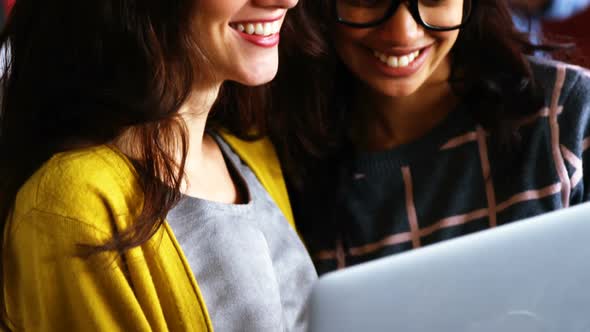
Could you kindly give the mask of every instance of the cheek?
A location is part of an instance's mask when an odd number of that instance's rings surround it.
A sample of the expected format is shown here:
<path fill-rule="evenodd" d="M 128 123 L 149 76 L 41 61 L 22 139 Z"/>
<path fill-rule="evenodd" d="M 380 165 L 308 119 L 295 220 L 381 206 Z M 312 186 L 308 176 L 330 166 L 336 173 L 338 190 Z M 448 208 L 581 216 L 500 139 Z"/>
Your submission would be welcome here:
<path fill-rule="evenodd" d="M 368 29 L 359 29 L 351 28 L 344 26 L 340 25 L 333 28 L 331 35 L 332 39 L 338 48 L 347 48 L 352 45 L 360 42 L 366 37 Z"/>
<path fill-rule="evenodd" d="M 231 27 L 218 17 L 204 17 L 199 15 L 193 24 L 193 37 L 199 49 L 203 52 L 205 57 L 209 59 L 215 66 L 219 66 L 231 59 L 231 53 L 235 51 L 235 39 L 231 37 L 232 32 Z"/>
<path fill-rule="evenodd" d="M 214 19 L 215 18 L 223 18 L 221 17 L 229 18 L 239 10 L 239 5 L 234 1 L 206 0 L 199 0 L 197 11 L 197 15 L 206 18 Z"/>
<path fill-rule="evenodd" d="M 435 37 L 438 43 L 436 49 L 435 53 L 431 61 L 431 71 L 427 80 L 432 82 L 447 81 L 451 71 L 450 53 L 456 42 L 459 33 L 451 31 L 451 32 L 440 33 Z"/>
<path fill-rule="evenodd" d="M 458 31 L 450 31 L 448 32 L 444 32 L 432 33 L 431 35 L 438 43 L 438 49 L 439 57 L 444 57 L 448 55 L 455 44 L 457 40 L 458 36 Z"/>
<path fill-rule="evenodd" d="M 221 37 L 227 32 L 226 29 L 229 29 L 229 23 L 236 14 L 240 12 L 242 6 L 244 5 L 240 3 L 246 0 L 221 1 L 219 0 L 199 0 L 196 14 L 194 18 L 194 25 L 197 36 L 198 36 L 207 42 L 220 42 L 215 40 Z"/>
<path fill-rule="evenodd" d="M 444 43 L 447 45 L 451 45 L 448 47 L 452 47 L 455 43 L 457 39 L 459 34 L 459 30 L 455 30 L 451 31 L 438 33 L 440 34 L 439 38 L 442 40 L 444 40 Z"/>
<path fill-rule="evenodd" d="M 332 37 L 333 43 L 338 55 L 345 63 L 349 63 L 355 59 L 358 55 L 359 49 L 363 47 L 363 41 L 366 37 L 366 32 L 360 29 L 356 29 L 344 27 L 338 27 L 333 30 Z"/>

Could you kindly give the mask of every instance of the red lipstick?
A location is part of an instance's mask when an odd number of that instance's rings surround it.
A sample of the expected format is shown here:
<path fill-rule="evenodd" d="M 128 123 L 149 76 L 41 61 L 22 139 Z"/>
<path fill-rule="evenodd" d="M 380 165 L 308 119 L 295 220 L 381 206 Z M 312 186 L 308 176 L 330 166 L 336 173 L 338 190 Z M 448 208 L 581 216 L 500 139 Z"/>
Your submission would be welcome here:
<path fill-rule="evenodd" d="M 249 42 L 258 46 L 263 47 L 269 48 L 277 46 L 279 43 L 280 38 L 280 34 L 278 33 L 266 36 L 264 36 L 253 34 L 252 35 L 242 32 L 236 30 L 240 36 Z"/>

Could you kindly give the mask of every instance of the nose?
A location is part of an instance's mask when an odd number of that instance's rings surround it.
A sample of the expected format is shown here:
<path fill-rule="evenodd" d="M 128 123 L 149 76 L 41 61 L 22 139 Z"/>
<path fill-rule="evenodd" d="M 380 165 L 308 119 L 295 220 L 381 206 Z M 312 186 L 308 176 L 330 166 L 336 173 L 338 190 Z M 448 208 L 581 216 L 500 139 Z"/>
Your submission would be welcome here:
<path fill-rule="evenodd" d="M 398 6 L 398 7 L 393 15 L 388 20 L 378 27 L 380 36 L 382 38 L 393 42 L 399 45 L 410 45 L 412 41 L 421 36 L 424 32 L 422 26 L 417 23 L 409 9 L 407 4 L 403 3 Z"/>
<path fill-rule="evenodd" d="M 292 8 L 296 6 L 298 2 L 298 0 L 252 0 L 252 2 L 258 6 L 262 7 L 277 8 L 283 8 L 288 9 Z M 312 0 L 315 1 L 322 1 L 320 0 Z"/>

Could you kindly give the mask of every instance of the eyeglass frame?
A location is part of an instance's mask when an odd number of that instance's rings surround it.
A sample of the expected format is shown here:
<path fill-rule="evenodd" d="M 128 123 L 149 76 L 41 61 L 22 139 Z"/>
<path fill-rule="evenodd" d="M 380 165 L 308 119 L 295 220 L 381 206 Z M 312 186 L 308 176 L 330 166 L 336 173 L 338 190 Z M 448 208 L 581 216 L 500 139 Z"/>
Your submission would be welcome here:
<path fill-rule="evenodd" d="M 423 21 L 420 15 L 420 11 L 418 5 L 419 0 L 391 0 L 391 5 L 382 18 L 372 22 L 366 23 L 356 23 L 347 21 L 341 18 L 338 13 L 338 7 L 337 2 L 340 0 L 332 0 L 333 6 L 333 13 L 338 23 L 355 28 L 367 28 L 379 26 L 390 19 L 395 13 L 399 7 L 403 2 L 408 2 L 409 4 L 408 8 L 412 16 L 417 23 L 429 30 L 434 31 L 450 31 L 460 29 L 464 27 L 468 24 L 472 17 L 473 10 L 476 6 L 478 0 L 471 0 L 471 9 L 467 18 L 460 25 L 447 28 L 432 26 Z"/>

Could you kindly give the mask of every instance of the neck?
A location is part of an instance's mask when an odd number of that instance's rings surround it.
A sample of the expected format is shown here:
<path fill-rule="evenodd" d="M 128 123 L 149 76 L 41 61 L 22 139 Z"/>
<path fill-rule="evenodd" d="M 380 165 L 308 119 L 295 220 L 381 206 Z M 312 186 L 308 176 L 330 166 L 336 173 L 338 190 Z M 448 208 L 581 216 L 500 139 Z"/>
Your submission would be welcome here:
<path fill-rule="evenodd" d="M 213 138 L 206 134 L 206 125 L 209 114 L 218 96 L 221 84 L 216 84 L 206 88 L 194 89 L 190 96 L 180 108 L 178 114 L 186 131 L 188 144 L 183 177 L 181 184 L 180 191 L 184 194 L 209 200 L 227 203 L 233 203 L 240 202 L 242 198 L 232 178 L 221 150 Z M 137 137 L 134 133 L 134 127 L 125 132 L 115 143 L 124 153 L 133 158 L 140 158 L 141 144 L 137 144 Z M 170 128 L 176 132 L 164 131 L 160 144 L 170 144 L 163 147 L 179 165 L 183 155 L 179 138 L 177 128 Z"/>
<path fill-rule="evenodd" d="M 183 122 L 187 131 L 188 149 L 186 168 L 200 164 L 205 157 L 207 150 L 214 142 L 205 139 L 205 131 L 207 119 L 210 111 L 217 98 L 221 84 L 218 84 L 203 88 L 194 89 L 188 99 L 180 108 L 178 113 Z M 122 152 L 133 158 L 137 159 L 141 158 L 141 149 L 138 150 L 137 139 L 135 128 L 130 128 L 113 142 Z M 172 145 L 165 147 L 169 152 L 173 153 L 178 163 L 182 160 L 182 154 L 179 137 L 178 136 L 165 139 L 161 142 L 167 142 Z"/>
<path fill-rule="evenodd" d="M 425 135 L 445 119 L 448 115 L 457 105 L 457 97 L 453 94 L 449 82 L 442 82 L 435 85 L 423 87 L 410 96 L 400 97 L 394 97 L 384 96 L 368 87 L 362 88 L 355 101 L 355 115 L 360 122 L 364 124 L 359 132 L 351 134 L 358 148 L 369 151 L 378 151 L 390 149 L 413 141 Z"/>
<path fill-rule="evenodd" d="M 193 91 L 188 99 L 180 108 L 179 113 L 186 127 L 188 136 L 188 143 L 185 167 L 185 180 L 182 191 L 188 193 L 193 192 L 194 188 L 191 188 L 191 183 L 198 183 L 200 175 L 204 174 L 203 169 L 213 160 L 219 157 L 219 149 L 215 141 L 205 133 L 208 116 L 218 96 L 221 85 L 219 84 L 207 88 L 197 89 Z M 181 151 L 177 149 L 176 154 L 177 161 L 181 160 Z M 196 194 L 194 196 L 201 196 Z"/>
<path fill-rule="evenodd" d="M 196 89 L 188 100 L 181 108 L 179 112 L 186 126 L 188 134 L 188 152 L 186 158 L 184 180 L 180 191 L 190 196 L 225 203 L 235 203 L 242 202 L 242 197 L 232 177 L 220 148 L 212 137 L 206 134 L 206 124 L 210 111 L 218 96 L 221 84 L 205 89 Z M 181 152 L 177 150 L 177 160 L 180 160 Z"/>
<path fill-rule="evenodd" d="M 218 96 L 221 84 L 217 84 L 207 88 L 195 89 L 191 94 L 187 101 L 180 108 L 179 113 L 186 126 L 189 137 L 189 146 L 188 153 L 191 160 L 202 158 L 204 153 L 204 143 L 205 131 L 207 121 L 210 111 Z"/>

